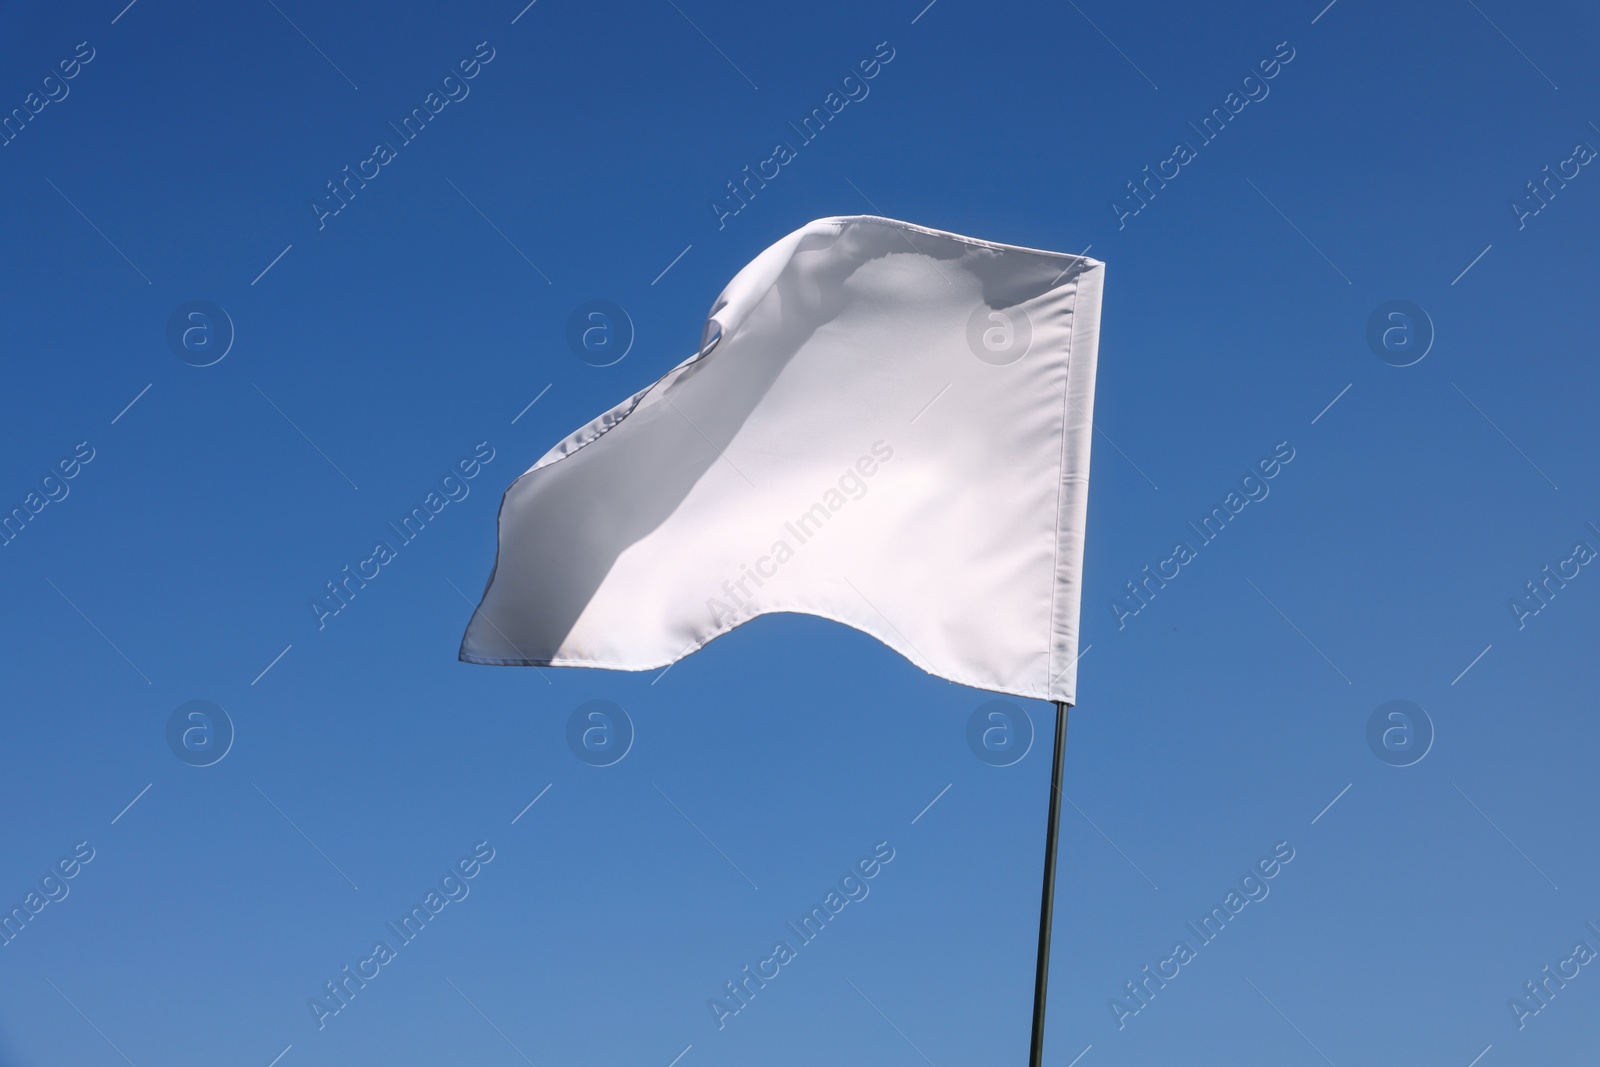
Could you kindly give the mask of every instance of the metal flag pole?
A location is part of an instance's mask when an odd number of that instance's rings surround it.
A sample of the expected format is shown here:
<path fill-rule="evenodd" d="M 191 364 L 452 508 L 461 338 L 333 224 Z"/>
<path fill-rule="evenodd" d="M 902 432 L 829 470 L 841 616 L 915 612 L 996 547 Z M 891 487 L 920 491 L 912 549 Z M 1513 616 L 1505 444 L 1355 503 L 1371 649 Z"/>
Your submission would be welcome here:
<path fill-rule="evenodd" d="M 1029 1067 L 1042 1067 L 1046 995 L 1049 965 L 1057 848 L 1059 829 L 1065 742 L 1069 705 L 1056 700 L 1055 705 L 1057 711 L 1041 904 L 1039 941 L 1036 972 Z"/>

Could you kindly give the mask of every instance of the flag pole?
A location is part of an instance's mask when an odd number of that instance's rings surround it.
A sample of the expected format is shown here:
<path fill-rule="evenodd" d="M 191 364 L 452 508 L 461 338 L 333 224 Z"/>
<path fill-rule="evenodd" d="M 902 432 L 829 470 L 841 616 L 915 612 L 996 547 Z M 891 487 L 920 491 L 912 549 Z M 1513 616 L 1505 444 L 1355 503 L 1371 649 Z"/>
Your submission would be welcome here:
<path fill-rule="evenodd" d="M 1041 903 L 1039 940 L 1035 984 L 1029 1067 L 1042 1067 L 1046 995 L 1049 966 L 1057 849 L 1064 764 L 1064 753 L 1069 704 L 1056 700 L 1056 723 Z"/>

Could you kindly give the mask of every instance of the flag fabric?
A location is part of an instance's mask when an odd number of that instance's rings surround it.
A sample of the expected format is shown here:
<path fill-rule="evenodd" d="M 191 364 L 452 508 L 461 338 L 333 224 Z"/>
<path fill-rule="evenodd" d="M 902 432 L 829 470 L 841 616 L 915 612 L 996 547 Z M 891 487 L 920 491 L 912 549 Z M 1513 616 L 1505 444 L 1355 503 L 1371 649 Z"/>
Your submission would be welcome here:
<path fill-rule="evenodd" d="M 1082 568 L 1103 264 L 1092 259 L 983 241 L 879 217 L 849 216 L 813 221 L 767 249 L 736 275 L 711 308 L 698 352 L 648 387 L 558 443 L 509 487 L 500 507 L 496 564 L 461 644 L 460 659 L 475 663 L 645 670 L 666 667 L 757 615 L 794 611 L 834 620 L 874 636 L 924 670 L 953 682 L 1013 695 L 1075 702 Z"/>

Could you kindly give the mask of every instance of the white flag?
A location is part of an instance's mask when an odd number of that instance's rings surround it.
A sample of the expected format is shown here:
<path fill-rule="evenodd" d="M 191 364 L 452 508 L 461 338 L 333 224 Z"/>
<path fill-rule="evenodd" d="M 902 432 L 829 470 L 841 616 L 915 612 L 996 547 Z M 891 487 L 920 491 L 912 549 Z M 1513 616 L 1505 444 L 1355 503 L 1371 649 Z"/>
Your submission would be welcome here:
<path fill-rule="evenodd" d="M 768 248 L 736 276 L 711 308 L 699 353 L 556 446 L 513 483 L 501 504 L 497 563 L 462 643 L 460 659 L 483 664 L 652 669 L 669 665 L 758 614 L 796 612 L 832 619 L 872 635 L 933 675 L 986 690 L 1074 703 L 1082 565 L 1103 264 L 1092 259 L 986 242 L 879 217 L 853 216 L 814 221 Z"/>

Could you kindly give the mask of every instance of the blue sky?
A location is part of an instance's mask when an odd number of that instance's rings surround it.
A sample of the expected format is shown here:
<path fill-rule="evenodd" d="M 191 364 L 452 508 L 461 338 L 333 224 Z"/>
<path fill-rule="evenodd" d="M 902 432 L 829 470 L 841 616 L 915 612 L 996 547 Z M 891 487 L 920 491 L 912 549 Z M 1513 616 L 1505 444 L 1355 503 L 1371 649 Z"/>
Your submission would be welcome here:
<path fill-rule="evenodd" d="M 802 616 L 759 619 L 660 675 L 467 667 L 455 648 L 490 565 L 499 492 L 550 445 L 690 354 L 711 299 L 750 257 L 811 218 L 872 212 L 1007 243 L 1092 254 L 1107 265 L 1079 692 L 1070 730 L 1047 1063 L 1575 1064 L 1593 1059 L 1600 981 L 1574 947 L 1600 948 L 1593 693 L 1600 582 L 1577 545 L 1600 551 L 1591 306 L 1600 192 L 1592 9 L 1479 0 L 1177 6 L 826 2 L 766 9 L 716 0 L 415 4 L 115 0 L 0 12 L 0 114 L 22 109 L 3 136 L 5 341 L 0 494 L 31 515 L 0 549 L 6 635 L 0 904 L 37 903 L 0 951 L 0 1064 L 674 1063 L 990 1064 L 1026 1057 L 1051 708 L 1009 700 L 1037 734 L 1022 760 L 997 768 L 968 749 L 968 719 L 992 697 L 929 677 L 862 634 Z M 467 458 L 481 461 L 423 533 L 320 630 L 308 603 Z M 848 905 L 733 1016 L 707 1006 L 876 849 L 892 853 Z M 1135 615 L 1124 590 L 1280 447 L 1294 458 Z M 450 901 L 334 1014 L 307 1006 L 432 890 Z M 711 205 L 834 91 L 856 96 L 735 215 Z M 624 309 L 635 336 L 624 359 L 594 367 L 567 345 L 569 316 L 596 299 Z M 568 748 L 568 720 L 590 700 L 623 708 L 634 736 L 622 760 L 596 768 Z M 207 767 L 169 747 L 169 719 L 192 700 L 225 710 L 232 746 Z M 1427 751 L 1368 745 L 1370 719 L 1397 699 L 1423 709 Z M 1189 930 L 1276 849 L 1284 856 L 1209 944 Z M 192 350 L 168 345 L 169 321 L 199 300 L 223 309 L 233 334 L 210 312 Z M 1182 942 L 1194 952 L 1145 1002 L 1125 991 Z M 1396 350 L 1368 345 L 1369 321 L 1395 300 L 1423 310 L 1391 325 Z M 327 187 L 350 167 L 371 176 L 334 214 Z M 407 140 L 396 127 L 432 94 L 436 112 Z M 868 83 L 844 83 L 861 61 L 888 56 Z M 1147 172 L 1170 177 L 1114 207 Z"/>

